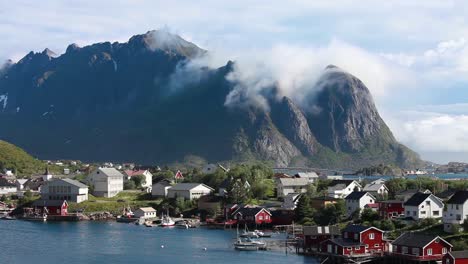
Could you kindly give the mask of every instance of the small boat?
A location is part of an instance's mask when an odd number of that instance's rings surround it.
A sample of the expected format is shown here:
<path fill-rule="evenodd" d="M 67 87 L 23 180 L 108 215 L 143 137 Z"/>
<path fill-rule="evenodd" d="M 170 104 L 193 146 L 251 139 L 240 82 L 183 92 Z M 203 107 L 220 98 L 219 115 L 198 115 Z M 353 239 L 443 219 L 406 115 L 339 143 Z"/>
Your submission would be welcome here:
<path fill-rule="evenodd" d="M 247 238 L 259 238 L 259 236 L 256 232 L 252 231 L 246 231 L 240 235 L 240 237 Z"/>
<path fill-rule="evenodd" d="M 139 220 L 139 218 L 136 218 L 130 207 L 129 206 L 123 208 L 123 212 L 122 215 L 117 216 L 116 220 L 117 222 L 126 223 L 133 223 Z"/>
<path fill-rule="evenodd" d="M 154 227 L 155 226 L 152 221 L 147 221 L 143 224 L 147 227 Z"/>
<path fill-rule="evenodd" d="M 17 219 L 8 215 L 6 215 L 1 217 L 0 216 L 0 220 L 15 220 Z"/>
<path fill-rule="evenodd" d="M 176 222 L 175 227 L 182 229 L 189 229 L 191 226 L 186 222 L 188 221 L 183 220 L 181 221 Z"/>
<path fill-rule="evenodd" d="M 161 227 L 170 227 L 175 226 L 175 222 L 173 220 L 169 215 L 169 214 L 168 212 L 165 216 L 164 213 L 161 218 Z"/>
<path fill-rule="evenodd" d="M 37 221 L 46 222 L 47 220 L 47 214 L 43 214 L 41 215 L 26 215 L 21 218 L 22 220 L 29 221 Z"/>
<path fill-rule="evenodd" d="M 270 233 L 265 233 L 261 231 L 257 230 L 252 231 L 256 233 L 258 237 L 263 238 L 267 238 L 272 236 L 272 234 Z"/>

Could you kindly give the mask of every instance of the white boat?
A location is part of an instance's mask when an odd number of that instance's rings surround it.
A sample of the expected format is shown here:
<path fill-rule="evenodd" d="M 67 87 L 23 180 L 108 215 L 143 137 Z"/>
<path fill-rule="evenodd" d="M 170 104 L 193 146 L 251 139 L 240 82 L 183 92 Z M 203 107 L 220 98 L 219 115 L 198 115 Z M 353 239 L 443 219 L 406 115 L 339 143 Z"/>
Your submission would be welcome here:
<path fill-rule="evenodd" d="M 175 227 L 182 229 L 189 229 L 190 227 L 190 225 L 185 221 L 178 221 L 175 225 Z"/>
<path fill-rule="evenodd" d="M 154 225 L 152 221 L 147 221 L 143 224 L 147 227 L 154 227 Z"/>
<path fill-rule="evenodd" d="M 175 224 L 174 220 L 170 217 L 168 213 L 165 215 L 163 214 L 161 218 L 161 226 L 164 227 L 170 227 L 175 226 Z"/>
<path fill-rule="evenodd" d="M 256 232 L 252 231 L 246 231 L 240 235 L 240 237 L 247 238 L 259 238 L 259 236 Z"/>

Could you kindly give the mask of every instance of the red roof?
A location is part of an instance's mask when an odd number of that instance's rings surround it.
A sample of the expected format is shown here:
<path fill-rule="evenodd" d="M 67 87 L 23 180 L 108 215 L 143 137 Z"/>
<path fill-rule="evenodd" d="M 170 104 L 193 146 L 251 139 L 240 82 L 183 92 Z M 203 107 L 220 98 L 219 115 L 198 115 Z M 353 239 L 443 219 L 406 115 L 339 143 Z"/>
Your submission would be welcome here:
<path fill-rule="evenodd" d="M 147 170 L 126 170 L 124 171 L 127 176 L 131 177 L 139 175 L 143 175 L 146 171 Z"/>

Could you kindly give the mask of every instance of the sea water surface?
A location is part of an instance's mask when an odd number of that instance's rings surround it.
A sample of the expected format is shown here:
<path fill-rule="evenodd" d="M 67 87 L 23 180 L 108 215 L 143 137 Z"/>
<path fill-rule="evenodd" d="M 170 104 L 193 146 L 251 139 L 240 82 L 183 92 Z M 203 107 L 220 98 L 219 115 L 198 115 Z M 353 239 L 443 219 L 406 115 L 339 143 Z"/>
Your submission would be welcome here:
<path fill-rule="evenodd" d="M 314 258 L 301 256 L 290 253 L 286 254 L 284 250 L 270 251 L 240 252 L 233 249 L 232 244 L 236 235 L 234 230 L 209 230 L 204 228 L 190 229 L 163 228 L 157 227 L 150 228 L 142 226 L 112 222 L 51 222 L 45 223 L 14 220 L 16 221 L 0 221 L 0 264 L 48 264 L 55 263 L 78 264 L 110 263 L 114 264 L 123 263 L 191 263 L 221 263 L 225 264 L 232 263 L 266 263 L 270 264 L 279 263 L 283 264 L 306 263 L 318 263 Z"/>

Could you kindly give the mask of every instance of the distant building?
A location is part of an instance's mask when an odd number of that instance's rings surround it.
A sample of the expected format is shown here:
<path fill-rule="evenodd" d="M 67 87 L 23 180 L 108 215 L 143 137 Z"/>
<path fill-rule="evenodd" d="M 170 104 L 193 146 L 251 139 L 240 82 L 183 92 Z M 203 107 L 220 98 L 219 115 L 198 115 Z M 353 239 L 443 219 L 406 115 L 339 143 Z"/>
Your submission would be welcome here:
<path fill-rule="evenodd" d="M 443 219 L 444 227 L 444 232 L 450 232 L 454 231 L 453 229 L 453 225 L 461 225 L 464 221 L 468 219 L 468 191 L 457 191 L 447 202 L 447 209 L 444 213 Z"/>
<path fill-rule="evenodd" d="M 312 183 L 316 181 L 319 177 L 317 173 L 313 172 L 300 172 L 295 175 L 295 176 L 299 178 L 303 178 L 308 179 L 309 183 Z"/>
<path fill-rule="evenodd" d="M 44 200 L 40 199 L 35 201 L 34 201 L 32 205 L 33 207 L 37 208 L 44 213 L 44 210 L 48 215 L 52 215 L 67 216 L 68 214 L 68 206 L 69 206 L 66 200 Z"/>
<path fill-rule="evenodd" d="M 375 181 L 369 184 L 366 184 L 364 188 L 363 187 L 363 191 L 368 192 L 375 196 L 377 198 L 384 198 L 388 196 L 389 189 L 387 187 L 383 182 L 379 181 Z"/>
<path fill-rule="evenodd" d="M 355 191 L 350 194 L 345 198 L 346 212 L 348 217 L 349 217 L 355 212 L 359 210 L 363 210 L 364 209 L 366 205 L 375 203 L 376 199 L 373 195 L 367 192 Z"/>
<path fill-rule="evenodd" d="M 325 196 L 321 196 L 323 197 L 318 197 L 312 198 L 310 199 L 311 203 L 311 207 L 317 210 L 318 210 L 327 206 L 328 205 L 335 204 L 341 199 Z"/>
<path fill-rule="evenodd" d="M 296 208 L 300 198 L 302 194 L 298 193 L 290 193 L 284 197 L 284 200 L 281 207 L 284 209 L 289 209 L 293 210 Z"/>
<path fill-rule="evenodd" d="M 163 179 L 152 185 L 152 191 L 151 193 L 153 197 L 167 197 L 168 193 L 168 190 L 172 187 L 173 183 L 170 181 L 166 179 Z"/>
<path fill-rule="evenodd" d="M 218 194 L 219 196 L 223 197 L 227 195 L 229 187 L 231 187 L 235 188 L 236 187 L 241 188 L 246 192 L 248 192 L 250 190 L 251 186 L 250 184 L 247 180 L 243 181 L 243 180 L 239 178 L 235 179 L 228 177 L 219 185 Z"/>
<path fill-rule="evenodd" d="M 17 191 L 17 187 L 15 183 L 6 179 L 2 178 L 0 178 L 0 195 L 16 193 Z"/>
<path fill-rule="evenodd" d="M 283 198 L 289 194 L 292 193 L 303 193 L 307 192 L 307 188 L 310 183 L 308 179 L 306 178 L 278 178 L 277 180 L 276 178 L 277 196 L 279 198 Z"/>
<path fill-rule="evenodd" d="M 89 184 L 93 186 L 93 195 L 101 197 L 113 197 L 123 190 L 123 179 L 124 175 L 114 168 L 103 168 L 101 167 L 96 169 L 89 174 L 87 178 Z"/>
<path fill-rule="evenodd" d="M 157 217 L 157 213 L 155 209 L 151 207 L 143 207 L 138 209 L 134 212 L 134 216 L 138 218 L 142 218 L 147 219 L 155 218 Z"/>
<path fill-rule="evenodd" d="M 428 190 L 411 189 L 407 189 L 399 192 L 395 194 L 395 198 L 396 200 L 400 200 L 405 202 L 409 199 L 415 194 L 419 192 L 426 193 L 432 193 Z"/>
<path fill-rule="evenodd" d="M 29 179 L 17 179 L 15 183 L 16 183 L 17 189 L 18 191 L 22 191 L 25 187 L 25 185 L 28 180 Z"/>
<path fill-rule="evenodd" d="M 192 200 L 200 198 L 202 196 L 207 195 L 213 192 L 213 188 L 210 187 L 204 184 L 196 183 L 180 183 L 175 185 L 168 189 L 168 193 L 167 197 L 170 198 L 176 198 L 181 197 L 187 200 Z"/>
<path fill-rule="evenodd" d="M 350 194 L 354 191 L 360 191 L 362 187 L 357 181 L 353 180 L 333 180 L 329 186 L 328 187 L 328 196 L 334 198 L 344 198 Z"/>
<path fill-rule="evenodd" d="M 358 225 L 348 225 L 342 232 L 342 238 L 333 238 L 325 241 L 320 244 L 320 251 L 335 255 L 346 256 L 356 256 L 374 253 L 385 252 L 387 248 L 387 244 L 384 240 L 383 235 L 384 231 L 381 230 L 374 227 L 370 227 Z"/>
<path fill-rule="evenodd" d="M 415 194 L 404 203 L 405 215 L 406 217 L 410 217 L 414 219 L 414 220 L 418 220 L 428 218 L 438 218 L 442 217 L 444 206 L 443 202 L 437 197 L 430 193 L 422 193 L 420 192 Z"/>
<path fill-rule="evenodd" d="M 133 177 L 141 175 L 144 176 L 145 180 L 145 183 L 141 186 L 148 188 L 152 186 L 152 177 L 153 177 L 152 173 L 148 170 L 137 170 L 131 169 L 133 170 L 126 170 L 124 171 L 125 177 L 125 181 L 128 181 Z"/>
<path fill-rule="evenodd" d="M 272 216 L 271 212 L 267 209 L 263 207 L 255 207 L 243 206 L 245 207 L 238 208 L 233 214 L 234 219 L 235 219 L 241 224 L 253 225 L 270 224 L 272 221 L 271 216 Z"/>
<path fill-rule="evenodd" d="M 442 260 L 442 264 L 467 264 L 468 262 L 468 250 L 463 250 L 465 251 L 452 251 L 445 255 Z"/>
<path fill-rule="evenodd" d="M 321 243 L 329 239 L 336 239 L 342 236 L 341 235 L 340 228 L 337 226 L 303 226 L 304 244 L 304 250 L 307 251 L 314 250 L 318 250 L 320 243 Z"/>
<path fill-rule="evenodd" d="M 392 219 L 400 217 L 405 215 L 403 204 L 403 201 L 395 200 L 389 200 L 385 201 L 380 201 L 379 204 L 379 214 L 381 218 L 386 219 Z"/>
<path fill-rule="evenodd" d="M 42 187 L 40 192 L 41 194 L 41 199 L 46 201 L 50 200 L 65 201 L 79 203 L 88 200 L 88 186 L 82 183 L 75 180 L 69 179 L 55 179 L 45 183 Z"/>
<path fill-rule="evenodd" d="M 445 240 L 440 237 L 418 233 L 407 232 L 403 234 L 396 239 L 392 243 L 392 250 L 391 254 L 402 259 L 408 260 L 431 261 L 440 261 L 444 255 L 451 251 L 453 246 Z"/>

